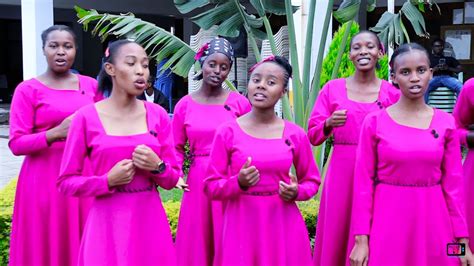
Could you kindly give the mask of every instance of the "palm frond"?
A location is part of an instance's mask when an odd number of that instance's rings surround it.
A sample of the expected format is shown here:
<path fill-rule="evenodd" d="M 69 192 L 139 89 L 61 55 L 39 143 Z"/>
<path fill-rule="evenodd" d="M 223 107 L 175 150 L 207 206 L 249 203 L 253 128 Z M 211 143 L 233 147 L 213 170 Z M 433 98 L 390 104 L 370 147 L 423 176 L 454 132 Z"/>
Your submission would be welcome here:
<path fill-rule="evenodd" d="M 194 57 L 196 52 L 192 50 L 190 46 L 178 38 L 167 31 L 151 23 L 141 20 L 130 13 L 118 15 L 106 14 L 108 13 L 100 14 L 95 9 L 87 10 L 74 6 L 79 19 L 79 23 L 83 25 L 85 31 L 88 31 L 90 23 L 96 23 L 91 31 L 92 35 L 98 35 L 103 42 L 109 35 L 131 38 L 142 45 L 147 50 L 150 57 L 156 59 L 158 62 L 168 57 L 167 63 L 163 65 L 162 72 L 166 69 L 170 68 L 173 73 L 183 77 L 187 77 L 189 71 L 194 63 Z"/>

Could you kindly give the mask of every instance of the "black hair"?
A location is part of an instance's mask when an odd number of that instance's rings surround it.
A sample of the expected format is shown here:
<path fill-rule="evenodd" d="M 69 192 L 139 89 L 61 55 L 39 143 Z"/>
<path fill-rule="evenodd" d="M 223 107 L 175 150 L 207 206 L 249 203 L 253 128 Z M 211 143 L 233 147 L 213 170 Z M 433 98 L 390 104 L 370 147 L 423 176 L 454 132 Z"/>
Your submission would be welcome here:
<path fill-rule="evenodd" d="M 267 58 L 266 58 L 252 66 L 249 71 L 250 74 L 260 65 L 267 62 L 272 62 L 278 65 L 284 69 L 285 70 L 284 81 L 284 86 L 285 90 L 287 89 L 289 81 L 289 79 L 292 75 L 292 66 L 291 66 L 286 58 L 281 56 L 271 56 Z"/>
<path fill-rule="evenodd" d="M 390 60 L 389 64 L 392 69 L 393 73 L 395 73 L 394 65 L 396 58 L 403 54 L 416 50 L 423 52 L 426 56 L 429 64 L 430 60 L 429 55 L 426 49 L 422 46 L 417 43 L 405 43 L 398 47 L 394 52 Z"/>
<path fill-rule="evenodd" d="M 376 33 L 368 30 L 364 30 L 360 31 L 353 36 L 350 41 L 350 49 L 352 49 L 352 45 L 353 41 L 354 40 L 356 36 L 367 33 L 372 35 L 376 38 L 377 42 L 377 45 L 380 50 L 384 51 L 384 48 L 382 42 L 379 37 Z"/>
<path fill-rule="evenodd" d="M 131 43 L 136 43 L 134 42 L 129 40 L 123 39 L 122 40 L 118 40 L 110 43 L 109 44 L 104 56 L 101 69 L 98 75 L 98 87 L 100 91 L 104 93 L 104 92 L 110 95 L 112 88 L 113 85 L 111 76 L 105 71 L 105 63 L 111 63 L 113 64 L 117 55 L 119 49 L 124 45 Z"/>
<path fill-rule="evenodd" d="M 275 56 L 273 61 L 284 69 L 286 73 L 284 77 L 284 87 L 286 88 L 288 87 L 289 79 L 292 75 L 292 67 L 286 58 L 282 56 Z"/>
<path fill-rule="evenodd" d="M 65 25 L 55 25 L 51 26 L 42 32 L 41 36 L 42 42 L 42 47 L 44 48 L 45 45 L 47 40 L 50 33 L 54 31 L 66 31 L 71 34 L 72 38 L 73 36 L 75 46 L 77 47 L 77 40 L 76 35 L 73 30 L 69 27 Z"/>
<path fill-rule="evenodd" d="M 152 83 L 152 85 L 155 81 L 155 76 L 151 75 L 149 75 L 149 77 L 147 81 L 148 82 Z"/>
<path fill-rule="evenodd" d="M 443 46 L 445 43 L 446 42 L 442 39 L 438 37 L 436 38 L 434 38 L 431 43 L 431 46 L 433 46 L 436 42 L 440 42 Z"/>

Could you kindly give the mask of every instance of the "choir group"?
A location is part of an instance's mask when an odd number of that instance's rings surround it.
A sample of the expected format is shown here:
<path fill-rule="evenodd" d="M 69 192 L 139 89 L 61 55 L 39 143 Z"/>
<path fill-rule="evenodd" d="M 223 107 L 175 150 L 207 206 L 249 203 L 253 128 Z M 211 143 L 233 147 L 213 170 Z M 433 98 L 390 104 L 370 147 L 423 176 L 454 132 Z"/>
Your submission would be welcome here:
<path fill-rule="evenodd" d="M 172 121 L 162 106 L 136 99 L 146 89 L 149 76 L 149 58 L 141 45 L 129 40 L 119 40 L 109 44 L 98 80 L 70 72 L 77 49 L 75 33 L 67 26 L 55 25 L 45 30 L 41 36 L 48 69 L 44 74 L 21 83 L 16 87 L 11 108 L 9 147 L 15 155 L 26 155 L 19 176 L 12 223 L 10 265 L 270 265 L 312 265 L 316 266 L 367 265 L 474 265 L 468 235 L 474 235 L 474 202 L 468 199 L 474 190 L 474 78 L 465 83 L 452 116 L 426 105 L 424 99 L 432 73 L 428 52 L 416 43 L 400 45 L 390 60 L 392 83 L 377 78 L 375 71 L 385 49 L 376 34 L 363 30 L 351 39 L 349 57 L 356 69 L 352 77 L 330 80 L 320 92 L 310 116 L 306 130 L 275 115 L 274 106 L 288 91 L 293 68 L 284 57 L 270 56 L 250 68 L 246 97 L 222 87 L 233 65 L 233 48 L 225 38 L 215 38 L 201 48 L 195 58 L 203 69 L 195 78 L 203 81 L 200 89 L 184 97 L 176 104 Z M 329 138 L 333 139 L 333 151 L 321 191 L 321 200 L 313 251 L 305 223 L 296 203 L 314 198 L 321 186 L 321 177 L 313 156 L 312 145 L 320 145 Z M 157 187 L 184 189 L 176 235 L 173 239 Z M 461 144 L 469 149 L 462 166 Z M 186 160 L 190 166 L 186 177 L 181 168 Z"/>

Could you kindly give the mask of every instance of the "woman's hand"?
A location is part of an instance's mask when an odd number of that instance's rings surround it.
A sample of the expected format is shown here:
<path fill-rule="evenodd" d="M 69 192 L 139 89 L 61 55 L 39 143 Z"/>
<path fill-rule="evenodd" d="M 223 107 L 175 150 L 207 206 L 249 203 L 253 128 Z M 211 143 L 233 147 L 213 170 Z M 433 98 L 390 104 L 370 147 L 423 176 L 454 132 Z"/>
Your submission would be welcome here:
<path fill-rule="evenodd" d="M 133 179 L 133 177 L 135 173 L 135 167 L 131 159 L 125 159 L 121 161 L 120 161 L 114 165 L 114 167 L 109 171 L 107 175 L 108 183 L 109 188 L 130 183 Z"/>
<path fill-rule="evenodd" d="M 48 144 L 50 144 L 54 142 L 61 141 L 65 140 L 67 136 L 71 122 L 75 114 L 72 114 L 64 119 L 59 125 L 55 127 L 50 129 L 46 132 L 46 136 Z"/>
<path fill-rule="evenodd" d="M 249 156 L 239 172 L 238 177 L 238 182 L 240 187 L 245 190 L 252 186 L 256 185 L 260 179 L 260 176 L 258 171 L 255 166 L 250 166 L 251 162 L 251 158 Z"/>
<path fill-rule="evenodd" d="M 135 167 L 145 170 L 150 171 L 156 170 L 158 166 L 162 161 L 158 155 L 150 148 L 147 146 L 142 144 L 137 146 L 132 154 L 132 160 Z"/>
<path fill-rule="evenodd" d="M 368 236 L 366 235 L 359 235 L 355 237 L 356 241 L 354 247 L 351 252 L 350 257 L 350 262 L 351 266 L 367 266 L 368 264 L 368 256 L 369 252 L 368 241 Z"/>
<path fill-rule="evenodd" d="M 333 128 L 338 127 L 344 126 L 347 120 L 347 110 L 335 110 L 330 117 L 326 119 L 324 127 L 324 133 L 327 135 L 331 132 Z"/>
<path fill-rule="evenodd" d="M 298 194 L 298 181 L 296 176 L 291 173 L 289 173 L 290 179 L 290 184 L 288 184 L 282 181 L 279 182 L 279 194 L 281 198 L 285 201 L 289 202 L 295 200 Z"/>
<path fill-rule="evenodd" d="M 474 265 L 474 258 L 472 253 L 469 247 L 469 240 L 466 238 L 461 238 L 457 241 L 460 243 L 464 243 L 465 245 L 465 256 L 461 257 L 460 258 L 462 266 Z"/>
<path fill-rule="evenodd" d="M 183 190 L 184 192 L 188 192 L 190 191 L 189 186 L 184 180 L 183 177 L 180 177 L 178 180 L 177 184 L 176 184 L 175 188 Z"/>

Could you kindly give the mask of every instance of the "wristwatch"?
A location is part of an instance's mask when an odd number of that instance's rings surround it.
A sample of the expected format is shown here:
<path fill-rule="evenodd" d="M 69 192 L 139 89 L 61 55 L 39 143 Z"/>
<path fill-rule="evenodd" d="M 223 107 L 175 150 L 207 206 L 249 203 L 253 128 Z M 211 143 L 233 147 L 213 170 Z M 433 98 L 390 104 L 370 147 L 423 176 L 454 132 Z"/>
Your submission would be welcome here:
<path fill-rule="evenodd" d="M 151 171 L 152 174 L 159 174 L 163 173 L 166 169 L 166 165 L 164 161 L 162 161 L 158 163 L 156 169 Z"/>

